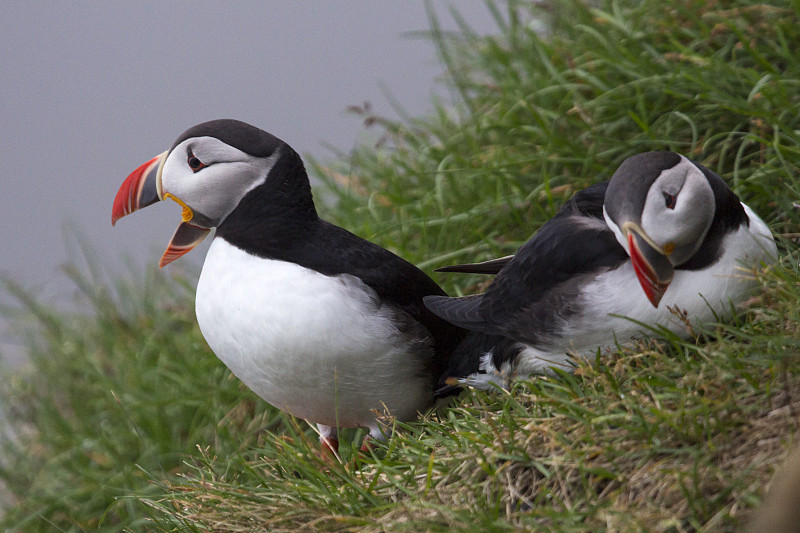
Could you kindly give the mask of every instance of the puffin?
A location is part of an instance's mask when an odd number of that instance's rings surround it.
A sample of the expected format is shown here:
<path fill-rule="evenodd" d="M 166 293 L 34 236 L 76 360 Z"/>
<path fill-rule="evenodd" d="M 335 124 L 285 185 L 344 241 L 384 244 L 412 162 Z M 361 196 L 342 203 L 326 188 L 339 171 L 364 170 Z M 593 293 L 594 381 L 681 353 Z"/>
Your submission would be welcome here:
<path fill-rule="evenodd" d="M 485 335 L 479 338 L 468 337 L 453 355 L 448 372 L 451 387 L 466 384 L 478 388 L 507 387 L 513 378 L 560 370 L 573 372 L 577 358 L 592 361 L 600 353 L 648 335 L 656 335 L 661 327 L 685 338 L 692 333 L 687 324 L 700 326 L 725 320 L 735 314 L 736 306 L 751 297 L 756 284 L 752 271 L 777 260 L 777 248 L 768 226 L 710 169 L 678 153 L 666 151 L 640 153 L 625 160 L 608 181 L 598 183 L 578 192 L 513 255 L 479 263 L 443 267 L 437 271 L 492 274 L 496 276 L 483 294 L 455 297 L 432 295 L 423 299 L 432 312 L 457 326 Z"/>
<path fill-rule="evenodd" d="M 198 325 L 211 350 L 247 387 L 274 407 L 318 426 L 322 448 L 337 453 L 339 428 L 356 427 L 368 429 L 363 448 L 368 448 L 370 439 L 384 440 L 389 432 L 387 415 L 401 421 L 411 421 L 435 403 L 434 395 L 452 352 L 467 332 L 430 312 L 423 303 L 424 296 L 445 296 L 444 291 L 424 272 L 391 252 L 320 218 L 315 208 L 308 176 L 300 157 L 286 142 L 252 125 L 228 118 L 195 125 L 179 136 L 171 148 L 138 167 L 123 182 L 113 202 L 112 222 L 158 201 L 170 199 L 182 206 L 182 219 L 159 263 L 163 267 L 190 251 L 214 230 L 196 288 L 195 308 Z"/>

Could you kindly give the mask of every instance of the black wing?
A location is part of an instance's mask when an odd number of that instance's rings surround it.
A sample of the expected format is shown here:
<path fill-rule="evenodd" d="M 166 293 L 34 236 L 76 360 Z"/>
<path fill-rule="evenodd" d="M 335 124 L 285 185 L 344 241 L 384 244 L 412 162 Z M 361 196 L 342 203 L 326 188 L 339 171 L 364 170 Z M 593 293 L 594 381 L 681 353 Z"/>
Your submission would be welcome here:
<path fill-rule="evenodd" d="M 424 296 L 424 302 L 425 306 L 436 314 L 451 323 L 463 328 L 475 331 L 491 332 L 493 329 L 483 316 L 480 310 L 483 295 L 480 294 L 463 297 L 450 297 L 437 295 L 433 296 Z"/>
<path fill-rule="evenodd" d="M 384 302 L 398 307 L 424 326 L 434 336 L 435 350 L 441 360 L 439 364 L 444 365 L 447 358 L 466 334 L 463 330 L 437 316 L 425 307 L 422 300 L 427 295 L 445 296 L 445 292 L 429 276 L 412 264 L 380 246 L 365 240 L 339 227 L 321 220 L 315 237 L 306 241 L 309 247 L 317 248 L 300 263 L 330 275 L 349 274 L 356 276 L 373 289 Z M 315 264 L 313 258 L 326 257 Z M 444 366 L 435 370 L 444 371 Z"/>
<path fill-rule="evenodd" d="M 566 216 L 576 214 L 592 218 L 603 219 L 603 204 L 605 192 L 608 185 L 608 180 L 591 186 L 576 193 L 559 211 L 556 216 Z M 435 269 L 436 272 L 451 273 L 458 273 L 497 274 L 513 259 L 515 255 L 511 255 L 476 263 L 451 265 Z"/>
<path fill-rule="evenodd" d="M 431 310 L 443 318 L 465 328 L 490 334 L 500 334 L 514 339 L 532 343 L 541 342 L 548 334 L 556 331 L 563 318 L 576 310 L 569 306 L 581 288 L 582 280 L 587 280 L 599 271 L 616 267 L 628 259 L 626 252 L 617 242 L 613 233 L 606 225 L 602 216 L 603 199 L 607 181 L 588 188 L 578 193 L 522 247 L 499 273 L 486 292 L 482 296 L 460 299 L 428 298 L 425 302 Z"/>
<path fill-rule="evenodd" d="M 507 256 L 491 260 L 475 263 L 457 265 L 453 265 L 442 267 L 435 269 L 436 272 L 440 272 L 451 273 L 451 272 L 460 273 L 495 274 L 499 273 L 500 270 L 507 265 L 510 260 L 515 256 L 512 255 Z"/>

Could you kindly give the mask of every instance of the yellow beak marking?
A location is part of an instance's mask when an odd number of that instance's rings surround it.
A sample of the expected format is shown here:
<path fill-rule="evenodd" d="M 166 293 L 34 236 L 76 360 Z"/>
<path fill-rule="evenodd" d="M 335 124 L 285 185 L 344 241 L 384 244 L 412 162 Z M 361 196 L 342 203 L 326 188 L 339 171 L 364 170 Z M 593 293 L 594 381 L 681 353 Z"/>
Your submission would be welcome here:
<path fill-rule="evenodd" d="M 193 213 L 192 209 L 181 200 L 175 196 L 167 192 L 163 194 L 165 199 L 169 198 L 179 204 L 182 208 L 182 222 L 189 222 L 193 217 Z"/>

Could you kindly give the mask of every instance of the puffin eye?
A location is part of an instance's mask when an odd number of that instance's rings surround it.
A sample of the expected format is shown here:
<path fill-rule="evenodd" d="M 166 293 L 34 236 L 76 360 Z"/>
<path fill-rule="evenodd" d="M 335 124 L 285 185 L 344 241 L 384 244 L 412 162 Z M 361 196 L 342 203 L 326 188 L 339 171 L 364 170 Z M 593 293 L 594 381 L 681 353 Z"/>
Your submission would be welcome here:
<path fill-rule="evenodd" d="M 202 162 L 196 157 L 195 157 L 191 151 L 189 151 L 188 156 L 188 164 L 192 171 L 196 173 L 203 168 L 208 166 Z"/>
<path fill-rule="evenodd" d="M 666 192 L 663 192 L 664 197 L 665 201 L 665 206 L 669 209 L 674 209 L 676 204 L 676 199 L 677 201 L 676 195 L 673 195 Z"/>

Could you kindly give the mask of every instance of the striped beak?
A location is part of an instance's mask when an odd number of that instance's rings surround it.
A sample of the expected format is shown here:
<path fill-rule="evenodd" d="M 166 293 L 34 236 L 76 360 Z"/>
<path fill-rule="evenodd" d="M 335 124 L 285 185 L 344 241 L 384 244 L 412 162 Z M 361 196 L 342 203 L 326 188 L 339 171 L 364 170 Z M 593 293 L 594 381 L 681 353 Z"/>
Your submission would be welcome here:
<path fill-rule="evenodd" d="M 131 173 L 125 180 L 118 191 L 114 200 L 112 211 L 112 225 L 116 224 L 119 219 L 133 212 L 148 206 L 167 197 L 173 199 L 183 206 L 183 220 L 176 230 L 159 262 L 159 267 L 163 267 L 190 251 L 204 239 L 210 230 L 190 223 L 193 216 L 191 209 L 176 198 L 162 190 L 161 176 L 169 151 L 166 151 L 143 164 Z"/>
<path fill-rule="evenodd" d="M 672 280 L 674 272 L 674 268 L 668 257 L 673 247 L 666 251 L 652 241 L 648 235 L 636 224 L 632 222 L 626 222 L 623 226 L 623 232 L 627 238 L 629 255 L 636 275 L 646 296 L 654 307 L 658 307 L 660 301 Z"/>
<path fill-rule="evenodd" d="M 168 153 L 166 151 L 138 167 L 125 180 L 118 191 L 115 198 L 112 211 L 112 225 L 116 224 L 119 219 L 135 211 L 150 205 L 162 199 L 161 186 L 161 175 Z"/>

